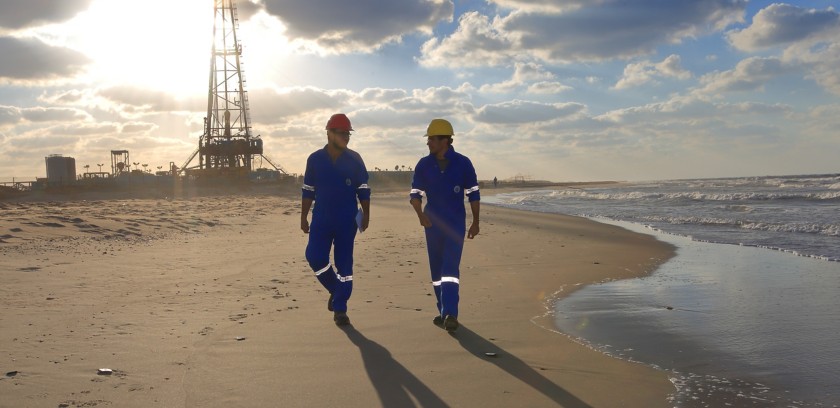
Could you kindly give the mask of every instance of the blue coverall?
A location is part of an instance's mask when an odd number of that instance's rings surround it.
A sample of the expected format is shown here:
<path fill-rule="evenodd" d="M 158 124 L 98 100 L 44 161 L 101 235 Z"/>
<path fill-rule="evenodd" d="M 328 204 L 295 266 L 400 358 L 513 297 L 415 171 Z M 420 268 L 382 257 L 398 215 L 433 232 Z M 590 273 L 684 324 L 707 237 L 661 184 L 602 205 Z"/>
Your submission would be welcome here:
<path fill-rule="evenodd" d="M 431 154 L 421 159 L 416 166 L 410 194 L 411 199 L 421 199 L 425 196 L 427 201 L 424 211 L 432 223 L 431 227 L 425 229 L 427 247 L 433 287 L 441 317 L 449 316 L 458 317 L 460 263 L 466 231 L 464 197 L 465 193 L 470 202 L 480 200 L 479 187 L 475 170 L 469 158 L 458 153 L 450 146 L 445 154 L 448 163 L 443 171 L 440 167 L 437 158 Z"/>
<path fill-rule="evenodd" d="M 368 174 L 361 156 L 355 151 L 347 149 L 333 163 L 325 147 L 309 155 L 307 161 L 302 190 L 302 197 L 314 199 L 314 206 L 308 244 L 306 248 L 306 258 L 320 283 L 334 296 L 333 307 L 335 312 L 347 312 L 347 304 L 352 292 L 353 258 L 354 239 L 357 229 L 355 218 L 358 210 L 357 200 L 362 201 L 370 200 L 370 189 L 368 185 Z M 330 263 L 330 251 L 334 245 L 334 265 Z"/>

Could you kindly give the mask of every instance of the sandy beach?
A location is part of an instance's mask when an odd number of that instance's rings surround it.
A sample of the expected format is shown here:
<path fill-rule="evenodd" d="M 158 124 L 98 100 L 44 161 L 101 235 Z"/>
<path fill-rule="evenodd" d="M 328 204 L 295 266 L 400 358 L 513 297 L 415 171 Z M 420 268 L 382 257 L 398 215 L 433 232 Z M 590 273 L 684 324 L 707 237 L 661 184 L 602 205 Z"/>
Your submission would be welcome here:
<path fill-rule="evenodd" d="M 484 205 L 480 236 L 466 243 L 461 272 L 461 328 L 453 336 L 431 324 L 435 311 L 422 230 L 403 193 L 374 193 L 370 229 L 356 238 L 354 292 L 349 304 L 352 327 L 336 328 L 326 307 L 327 297 L 303 257 L 307 236 L 299 230 L 299 197 L 293 192 L 282 195 L 236 195 L 175 199 L 142 199 L 35 202 L 0 201 L 0 303 L 0 407 L 149 407 L 252 407 L 273 406 L 422 407 L 517 406 L 546 407 L 666 407 L 673 388 L 665 372 L 613 358 L 583 346 L 555 331 L 550 313 L 552 301 L 590 283 L 645 275 L 674 254 L 672 247 L 647 236 L 576 217 L 523 212 Z"/>

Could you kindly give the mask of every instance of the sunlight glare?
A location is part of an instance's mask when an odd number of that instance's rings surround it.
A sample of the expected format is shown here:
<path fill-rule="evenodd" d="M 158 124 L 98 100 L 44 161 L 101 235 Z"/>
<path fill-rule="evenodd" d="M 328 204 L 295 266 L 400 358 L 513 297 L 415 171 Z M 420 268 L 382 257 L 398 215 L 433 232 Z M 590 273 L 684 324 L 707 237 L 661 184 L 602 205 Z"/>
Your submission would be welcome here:
<path fill-rule="evenodd" d="M 209 0 L 159 0 L 127 1 L 97 0 L 77 20 L 77 48 L 92 59 L 91 80 L 101 84 L 120 84 L 163 91 L 179 97 L 200 95 L 206 92 L 213 24 L 213 2 Z"/>

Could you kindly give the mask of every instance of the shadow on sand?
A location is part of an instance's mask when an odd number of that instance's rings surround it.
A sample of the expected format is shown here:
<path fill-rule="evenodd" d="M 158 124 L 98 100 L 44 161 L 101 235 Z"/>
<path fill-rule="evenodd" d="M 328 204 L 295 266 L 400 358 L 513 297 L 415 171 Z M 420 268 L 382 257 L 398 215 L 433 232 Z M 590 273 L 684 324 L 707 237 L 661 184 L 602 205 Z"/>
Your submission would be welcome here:
<path fill-rule="evenodd" d="M 446 403 L 401 364 L 393 358 L 391 354 L 386 348 L 367 338 L 351 326 L 344 326 L 343 330 L 348 337 L 359 349 L 368 375 L 377 392 L 382 407 L 390 408 L 415 407 L 415 403 L 411 396 L 417 401 L 421 407 L 449 407 Z"/>
<path fill-rule="evenodd" d="M 461 324 L 457 332 L 451 333 L 452 337 L 456 338 L 462 347 L 476 357 L 495 365 L 508 373 L 554 401 L 561 406 L 567 408 L 590 408 L 592 407 L 540 374 L 524 362 L 512 354 L 508 353 L 498 346 L 480 336 Z M 485 353 L 496 353 L 491 357 Z"/>

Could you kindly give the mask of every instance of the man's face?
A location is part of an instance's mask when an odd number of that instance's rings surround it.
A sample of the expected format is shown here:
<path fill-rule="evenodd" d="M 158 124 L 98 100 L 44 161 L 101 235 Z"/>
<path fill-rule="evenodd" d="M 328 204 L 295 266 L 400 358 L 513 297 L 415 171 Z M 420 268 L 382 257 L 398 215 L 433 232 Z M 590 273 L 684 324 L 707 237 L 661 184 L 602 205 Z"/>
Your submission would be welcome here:
<path fill-rule="evenodd" d="M 448 136 L 428 136 L 427 141 L 427 145 L 431 154 L 436 154 L 444 150 L 448 147 Z"/>
<path fill-rule="evenodd" d="M 342 130 L 336 129 L 329 129 L 328 132 L 328 141 L 331 146 L 337 149 L 342 151 L 346 149 L 351 135 L 349 131 Z"/>

